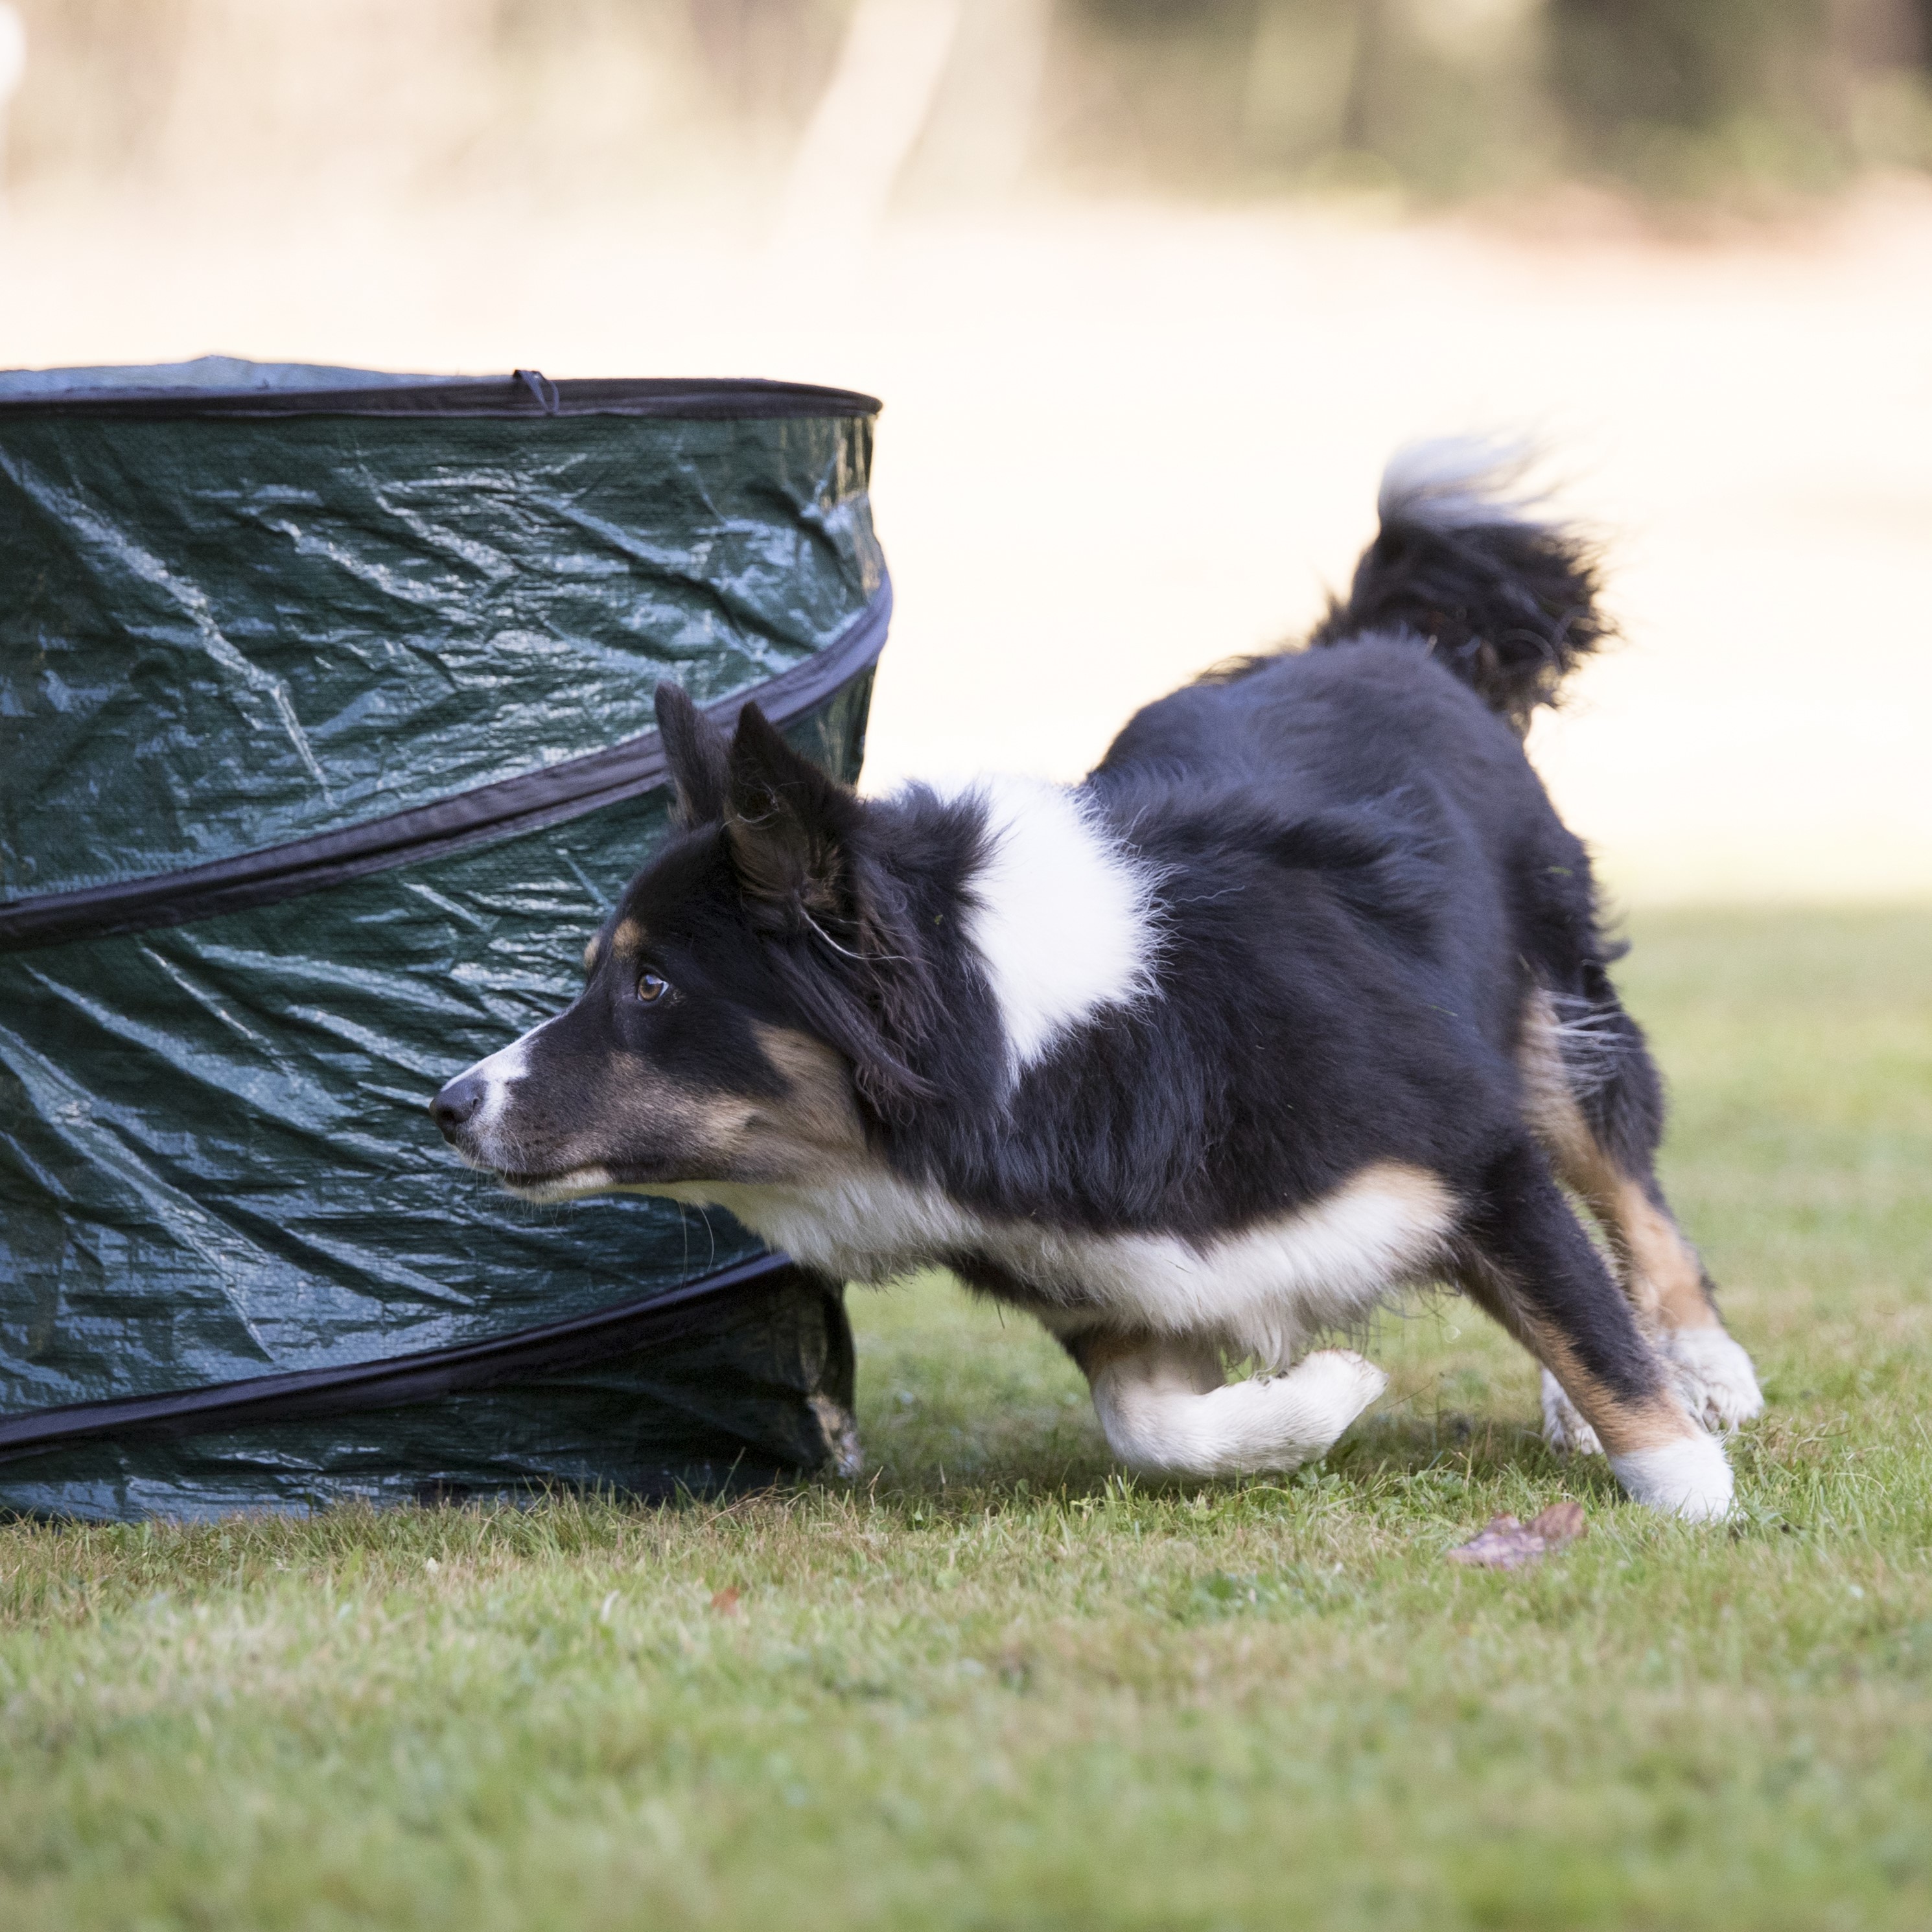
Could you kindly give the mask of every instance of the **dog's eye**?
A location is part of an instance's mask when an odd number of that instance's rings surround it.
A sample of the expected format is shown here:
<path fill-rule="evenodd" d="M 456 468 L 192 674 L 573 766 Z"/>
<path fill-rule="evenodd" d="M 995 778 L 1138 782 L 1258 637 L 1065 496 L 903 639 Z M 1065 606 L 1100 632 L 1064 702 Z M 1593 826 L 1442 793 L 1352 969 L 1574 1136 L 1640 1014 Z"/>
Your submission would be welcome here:
<path fill-rule="evenodd" d="M 637 986 L 637 996 L 640 1001 L 649 1004 L 659 1000 L 670 990 L 668 982 L 656 973 L 648 970 L 641 974 Z"/>

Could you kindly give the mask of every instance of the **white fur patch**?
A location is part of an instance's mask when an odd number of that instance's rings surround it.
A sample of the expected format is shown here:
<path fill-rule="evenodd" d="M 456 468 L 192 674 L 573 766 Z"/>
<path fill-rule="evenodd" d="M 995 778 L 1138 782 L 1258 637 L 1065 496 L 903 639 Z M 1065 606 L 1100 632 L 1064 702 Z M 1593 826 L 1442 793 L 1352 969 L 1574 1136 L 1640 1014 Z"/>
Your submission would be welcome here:
<path fill-rule="evenodd" d="M 1176 1342 L 1142 1349 L 1106 1363 L 1094 1374 L 1092 1388 L 1096 1410 L 1110 1448 L 1121 1461 L 1142 1471 L 1211 1477 L 1258 1471 L 1289 1469 L 1323 1454 L 1387 1385 L 1387 1375 L 1352 1351 L 1331 1350 L 1311 1354 L 1283 1376 L 1260 1376 L 1232 1384 L 1222 1384 L 1218 1357 L 1211 1348 Z"/>
<path fill-rule="evenodd" d="M 600 1165 L 577 1168 L 532 1185 L 512 1185 L 506 1180 L 506 1190 L 518 1198 L 538 1204 L 562 1204 L 613 1192 L 636 1192 L 620 1185 L 610 1170 Z"/>
<path fill-rule="evenodd" d="M 1454 1217 L 1454 1202 L 1432 1176 L 1391 1164 L 1369 1168 L 1329 1196 L 1303 1209 L 1198 1247 L 1173 1237 L 1146 1234 L 1103 1235 L 982 1218 L 934 1188 L 912 1186 L 881 1172 L 844 1181 L 785 1189 L 686 1183 L 654 1190 L 691 1203 L 723 1207 L 773 1246 L 837 1278 L 878 1283 L 964 1252 L 983 1255 L 1065 1310 L 1102 1313 L 1119 1326 L 1212 1337 L 1234 1352 L 1285 1369 L 1310 1333 L 1360 1320 L 1398 1283 L 1415 1276 L 1435 1258 Z"/>
<path fill-rule="evenodd" d="M 1378 494 L 1378 514 L 1384 525 L 1398 521 L 1436 530 L 1453 530 L 1502 524 L 1542 525 L 1550 519 L 1538 513 L 1546 500 L 1541 493 L 1524 489 L 1525 478 L 1537 461 L 1534 448 L 1520 440 L 1462 436 L 1416 442 L 1398 448 L 1385 467 Z"/>
<path fill-rule="evenodd" d="M 1729 1429 L 1756 1418 L 1764 1409 L 1764 1399 L 1749 1354 L 1723 1328 L 1715 1325 L 1669 1330 L 1659 1337 L 1660 1348 L 1672 1366 L 1693 1413 L 1710 1426 Z"/>
<path fill-rule="evenodd" d="M 458 1078 L 478 1077 L 485 1083 L 485 1098 L 468 1125 L 474 1150 L 472 1163 L 494 1168 L 514 1168 L 518 1164 L 502 1126 L 512 1087 L 527 1076 L 529 1066 L 528 1046 L 550 1022 L 546 1022 L 466 1070 Z"/>
<path fill-rule="evenodd" d="M 968 919 L 968 938 L 979 955 L 999 1010 L 1014 1074 L 1044 1058 L 1057 1041 L 1108 1006 L 1120 1005 L 1153 992 L 1156 934 L 1150 913 L 1151 883 L 1102 826 L 1081 794 L 1036 779 L 998 778 L 976 781 L 966 794 L 982 804 L 987 822 L 987 856 L 967 884 L 975 904 Z"/>
<path fill-rule="evenodd" d="M 1720 1440 L 1700 1430 L 1696 1434 L 1660 1447 L 1610 1456 L 1612 1472 L 1634 1501 L 1694 1522 L 1719 1521 L 1731 1514 L 1734 1500 L 1735 1482 Z"/>

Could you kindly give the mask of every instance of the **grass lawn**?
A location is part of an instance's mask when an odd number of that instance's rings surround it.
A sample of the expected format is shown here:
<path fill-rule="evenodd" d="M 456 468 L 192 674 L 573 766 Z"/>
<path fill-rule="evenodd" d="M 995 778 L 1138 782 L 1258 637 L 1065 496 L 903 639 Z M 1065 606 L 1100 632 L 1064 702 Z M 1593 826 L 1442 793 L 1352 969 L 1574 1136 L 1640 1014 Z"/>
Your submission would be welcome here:
<path fill-rule="evenodd" d="M 1320 1468 L 1288 1478 L 1150 1492 L 1111 1474 L 1076 1373 L 1040 1336 L 930 1282 L 858 1301 L 863 1424 L 874 1477 L 721 1507 L 650 1511 L 584 1504 L 101 1531 L 0 1526 L 0 1925 L 250 1928 L 1927 1928 L 1932 1904 L 1932 912 L 1646 916 L 1622 980 L 1675 1084 L 1666 1179 L 1768 1382 L 1769 1413 L 1734 1449 L 1748 1515 L 1732 1529 L 1692 1531 L 1619 1504 L 1601 1463 L 1562 1464 L 1540 1447 L 1529 1364 L 1463 1304 L 1383 1322 L 1370 1352 L 1394 1372 L 1390 1394 Z M 1535 1571 L 1468 1574 L 1441 1560 L 1496 1510 L 1528 1514 L 1563 1494 L 1585 1503 L 1589 1535 Z"/>

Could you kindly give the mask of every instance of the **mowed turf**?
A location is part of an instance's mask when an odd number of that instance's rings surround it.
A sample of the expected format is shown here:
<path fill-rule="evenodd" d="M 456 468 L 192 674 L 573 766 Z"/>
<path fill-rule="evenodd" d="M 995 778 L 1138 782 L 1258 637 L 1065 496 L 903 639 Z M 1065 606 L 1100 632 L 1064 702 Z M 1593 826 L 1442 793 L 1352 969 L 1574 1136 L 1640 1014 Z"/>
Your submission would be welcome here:
<path fill-rule="evenodd" d="M 1320 1468 L 1289 1479 L 1149 1490 L 1111 1474 L 1076 1374 L 1040 1335 L 932 1282 L 855 1301 L 870 1478 L 731 1504 L 647 1511 L 589 1502 L 113 1531 L 0 1528 L 0 1924 L 31 1927 L 840 1928 L 1924 1928 L 1932 1904 L 1932 912 L 1646 916 L 1622 980 L 1671 1076 L 1676 1107 L 1666 1177 L 1768 1382 L 1769 1412 L 1735 1448 L 1746 1515 L 1732 1528 L 1688 1530 L 1620 1504 L 1600 1463 L 1564 1464 L 1540 1447 L 1529 1365 L 1462 1303 L 1381 1324 L 1370 1349 L 1394 1373 L 1390 1395 Z M 1566 1494 L 1588 1510 L 1586 1540 L 1535 1571 L 1471 1574 L 1442 1559 L 1497 1510 L 1526 1515 Z"/>

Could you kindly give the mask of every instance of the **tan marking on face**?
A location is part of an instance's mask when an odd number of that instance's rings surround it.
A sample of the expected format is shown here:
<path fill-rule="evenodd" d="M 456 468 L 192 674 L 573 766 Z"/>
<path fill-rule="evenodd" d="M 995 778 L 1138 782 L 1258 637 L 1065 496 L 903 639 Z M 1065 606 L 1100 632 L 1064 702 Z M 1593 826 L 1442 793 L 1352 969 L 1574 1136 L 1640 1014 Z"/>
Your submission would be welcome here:
<path fill-rule="evenodd" d="M 754 1104 L 742 1096 L 722 1094 L 693 1094 L 673 1089 L 677 1097 L 673 1104 L 682 1124 L 682 1132 L 692 1143 L 704 1148 L 716 1150 L 725 1160 L 730 1160 L 747 1136 L 754 1114 Z"/>
<path fill-rule="evenodd" d="M 636 958 L 642 952 L 644 937 L 642 928 L 635 920 L 627 917 L 619 922 L 612 934 L 612 948 L 616 955 L 627 960 Z"/>
<path fill-rule="evenodd" d="M 806 1180 L 848 1174 L 867 1154 L 865 1136 L 847 1062 L 836 1050 L 805 1032 L 760 1024 L 755 1030 L 761 1049 L 787 1084 L 788 1091 L 780 1100 L 757 1100 L 748 1127 L 745 1156 L 770 1178 Z"/>
<path fill-rule="evenodd" d="M 608 1174 L 637 1164 L 666 1170 L 664 1182 L 606 1182 L 606 1185 L 651 1192 L 700 1183 L 757 1187 L 824 1185 L 848 1180 L 871 1161 L 845 1062 L 833 1050 L 803 1034 L 760 1026 L 760 1043 L 786 1084 L 777 1096 L 688 1086 L 653 1066 L 630 1064 L 616 1078 L 597 1088 L 591 1120 L 556 1150 L 573 1171 L 597 1168 Z"/>
<path fill-rule="evenodd" d="M 1555 1009 L 1546 993 L 1534 994 L 1519 1055 L 1530 1125 L 1556 1165 L 1559 1178 L 1582 1198 L 1603 1228 L 1616 1262 L 1618 1280 L 1641 1323 L 1668 1330 L 1719 1326 L 1696 1254 L 1668 1213 L 1651 1198 L 1640 1179 L 1626 1174 L 1594 1136 L 1575 1097 L 1562 1064 Z"/>
<path fill-rule="evenodd" d="M 595 971 L 602 950 L 602 934 L 593 934 L 586 943 L 583 956 L 584 970 L 587 976 Z"/>
<path fill-rule="evenodd" d="M 610 1151 L 599 1156 L 621 1167 L 624 1148 L 652 1148 L 671 1152 L 680 1169 L 694 1176 L 725 1171 L 745 1138 L 754 1102 L 746 1096 L 690 1088 L 649 1070 L 628 1074 L 620 1093 L 609 1100 L 598 1138 L 608 1139 Z"/>

